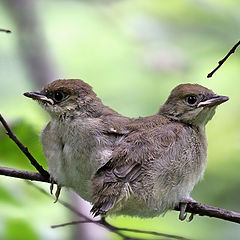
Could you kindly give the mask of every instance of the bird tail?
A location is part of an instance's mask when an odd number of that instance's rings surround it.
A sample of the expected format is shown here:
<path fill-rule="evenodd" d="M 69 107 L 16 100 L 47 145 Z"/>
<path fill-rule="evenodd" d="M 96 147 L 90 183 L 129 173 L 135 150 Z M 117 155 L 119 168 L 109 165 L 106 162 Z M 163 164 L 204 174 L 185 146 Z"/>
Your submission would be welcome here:
<path fill-rule="evenodd" d="M 114 207 L 115 207 L 116 203 L 120 201 L 121 199 L 121 192 L 123 183 L 105 183 L 106 187 L 105 185 L 103 189 L 100 189 L 100 191 L 94 192 L 93 197 L 93 208 L 92 206 L 91 212 L 93 215 L 95 217 L 99 215 L 106 215 L 106 213 Z"/>
<path fill-rule="evenodd" d="M 127 199 L 134 193 L 131 187 L 132 183 L 137 181 L 141 177 L 142 171 L 141 164 L 137 163 L 128 164 L 123 166 L 115 167 L 113 168 L 110 161 L 98 170 L 92 179 L 93 195 L 92 193 L 93 199 L 93 207 L 91 210 L 94 216 L 100 215 L 104 215 L 113 208 L 116 210 L 116 206 L 121 207 L 119 203 L 123 199 Z"/>

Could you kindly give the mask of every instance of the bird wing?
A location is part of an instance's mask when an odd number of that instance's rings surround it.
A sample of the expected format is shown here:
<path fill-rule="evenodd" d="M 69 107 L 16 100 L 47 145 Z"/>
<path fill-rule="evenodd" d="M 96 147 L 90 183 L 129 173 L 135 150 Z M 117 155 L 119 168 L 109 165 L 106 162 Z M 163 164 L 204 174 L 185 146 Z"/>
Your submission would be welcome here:
<path fill-rule="evenodd" d="M 131 164 L 124 166 L 116 167 L 112 168 L 109 164 L 105 164 L 98 172 L 94 177 L 93 182 L 94 189 L 93 197 L 93 201 L 94 205 L 91 210 L 94 216 L 104 215 L 113 207 L 120 197 L 122 189 L 123 189 L 125 184 L 132 183 L 133 181 L 137 181 L 137 179 L 141 174 L 141 165 L 137 163 L 133 163 L 135 164 Z"/>
<path fill-rule="evenodd" d="M 115 148 L 109 161 L 100 168 L 96 172 L 92 179 L 93 193 L 93 203 L 94 205 L 91 211 L 94 215 L 104 214 L 116 205 L 114 204 L 120 200 L 127 194 L 123 194 L 126 189 L 134 183 L 141 181 L 145 168 L 148 167 L 148 162 L 154 161 L 154 159 L 160 158 L 171 145 L 176 142 L 178 132 L 177 128 L 156 127 L 149 130 L 145 130 L 135 131 L 124 137 L 124 138 Z"/>

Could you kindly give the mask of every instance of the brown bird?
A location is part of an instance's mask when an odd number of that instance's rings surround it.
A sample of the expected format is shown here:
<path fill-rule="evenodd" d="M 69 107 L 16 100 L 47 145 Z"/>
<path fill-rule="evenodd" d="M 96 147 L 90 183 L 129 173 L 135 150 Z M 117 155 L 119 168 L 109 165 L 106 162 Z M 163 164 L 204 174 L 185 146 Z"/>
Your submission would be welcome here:
<path fill-rule="evenodd" d="M 166 212 L 167 210 L 172 209 L 180 203 L 181 212 L 179 218 L 184 221 L 187 203 L 195 200 L 189 197 L 194 186 L 202 177 L 206 166 L 207 158 L 207 142 L 205 132 L 205 126 L 209 120 L 211 120 L 215 112 L 216 106 L 228 100 L 228 97 L 216 95 L 214 92 L 198 84 L 183 84 L 176 87 L 171 93 L 165 104 L 161 107 L 158 114 L 153 116 L 138 119 L 124 126 L 123 129 L 130 131 L 115 145 L 110 159 L 105 165 L 98 169 L 92 180 L 92 191 L 93 207 L 91 211 L 95 216 L 108 214 L 138 216 L 141 217 L 154 217 Z"/>
<path fill-rule="evenodd" d="M 218 96 L 210 90 L 199 85 L 183 84 L 174 89 L 167 101 L 161 108 L 157 115 L 136 119 L 132 119 L 122 116 L 113 110 L 105 106 L 92 90 L 89 85 L 80 80 L 72 79 L 68 80 L 58 80 L 48 85 L 41 92 L 30 92 L 23 94 L 37 101 L 51 115 L 51 120 L 43 130 L 41 138 L 43 149 L 51 176 L 61 186 L 70 187 L 86 200 L 94 203 L 92 211 L 95 215 L 111 213 L 145 217 L 152 217 L 160 214 L 182 202 L 182 210 L 179 217 L 183 220 L 186 203 L 190 201 L 189 195 L 197 181 L 202 177 L 205 168 L 207 147 L 204 127 L 214 114 L 217 105 L 229 99 L 226 97 Z M 60 186 L 56 194 L 59 195 Z"/>
<path fill-rule="evenodd" d="M 41 136 L 43 151 L 47 161 L 52 180 L 58 183 L 58 188 L 56 194 L 56 200 L 58 199 L 62 185 L 74 189 L 84 200 L 91 201 L 91 195 L 89 191 L 89 181 L 98 168 L 107 162 L 110 158 L 114 143 L 121 138 L 121 133 L 116 133 L 116 129 L 120 128 L 117 126 L 125 125 L 130 119 L 119 114 L 113 110 L 105 106 L 92 90 L 91 86 L 79 79 L 70 79 L 66 80 L 57 80 L 44 87 L 42 91 L 38 92 L 26 92 L 24 95 L 38 101 L 42 108 L 49 113 L 51 119 L 43 130 Z M 51 193 L 53 186 L 51 185 Z"/>

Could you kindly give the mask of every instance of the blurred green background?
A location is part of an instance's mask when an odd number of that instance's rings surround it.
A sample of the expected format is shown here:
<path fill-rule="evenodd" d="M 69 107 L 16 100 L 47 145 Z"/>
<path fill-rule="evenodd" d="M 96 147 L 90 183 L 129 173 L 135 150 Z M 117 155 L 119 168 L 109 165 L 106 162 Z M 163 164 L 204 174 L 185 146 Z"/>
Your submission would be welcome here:
<path fill-rule="evenodd" d="M 208 163 L 204 179 L 195 188 L 191 196 L 199 202 L 240 212 L 240 104 L 239 99 L 240 93 L 239 70 L 240 58 L 239 49 L 212 78 L 207 79 L 206 75 L 216 66 L 218 62 L 240 38 L 240 9 L 238 0 L 201 0 L 195 1 L 185 0 L 94 0 L 77 1 L 51 0 L 1 0 L 0 5 L 0 28 L 12 29 L 12 34 L 0 33 L 0 112 L 8 121 L 18 136 L 41 163 L 46 167 L 38 137 L 42 128 L 49 118 L 36 103 L 23 97 L 22 93 L 31 90 L 38 90 L 47 83 L 59 78 L 80 78 L 90 84 L 104 103 L 124 115 L 132 117 L 145 116 L 154 114 L 165 100 L 172 88 L 181 83 L 198 83 L 210 88 L 217 93 L 229 96 L 231 100 L 220 106 L 214 118 L 207 126 L 207 134 L 209 143 Z M 45 239 L 52 240 L 74 239 L 95 240 L 120 239 L 114 235 L 98 230 L 92 225 L 71 226 L 59 229 L 50 229 L 51 225 L 73 220 L 75 216 L 59 204 L 54 204 L 51 200 L 23 181 L 0 176 L 0 239 L 7 240 L 41 240 Z M 116 226 L 131 227 L 179 235 L 194 239 L 214 239 L 221 240 L 240 239 L 240 225 L 220 220 L 197 216 L 191 223 L 179 222 L 177 212 L 169 212 L 163 217 L 144 219 L 121 217 L 107 219 Z M 34 170 L 22 154 L 5 134 L 3 129 L 0 125 L 0 165 L 28 170 Z M 66 189 L 61 197 L 81 207 L 82 211 L 88 212 L 89 206 L 73 197 Z M 50 187 L 46 184 L 38 184 L 46 190 Z M 90 235 L 96 231 L 98 236 Z"/>

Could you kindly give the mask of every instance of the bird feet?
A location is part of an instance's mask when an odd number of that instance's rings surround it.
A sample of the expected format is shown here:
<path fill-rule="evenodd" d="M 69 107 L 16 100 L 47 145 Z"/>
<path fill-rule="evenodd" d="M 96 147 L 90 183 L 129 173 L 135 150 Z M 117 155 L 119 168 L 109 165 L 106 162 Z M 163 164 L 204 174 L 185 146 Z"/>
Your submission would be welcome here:
<path fill-rule="evenodd" d="M 56 182 L 53 177 L 50 177 L 50 183 L 51 183 L 50 187 L 50 191 L 51 195 L 53 194 L 54 184 L 58 185 L 57 186 L 57 189 L 55 193 L 55 196 L 56 198 L 54 202 L 55 203 L 58 201 L 61 191 L 62 186 L 60 184 L 56 183 Z"/>
<path fill-rule="evenodd" d="M 180 202 L 179 204 L 180 210 L 179 218 L 182 222 L 183 221 L 185 220 L 187 216 L 186 209 L 188 204 L 193 202 L 197 202 L 195 200 L 190 197 L 185 197 L 187 198 L 183 198 Z M 191 222 L 193 220 L 194 214 L 195 213 L 191 213 L 190 217 L 188 218 L 187 222 Z"/>

